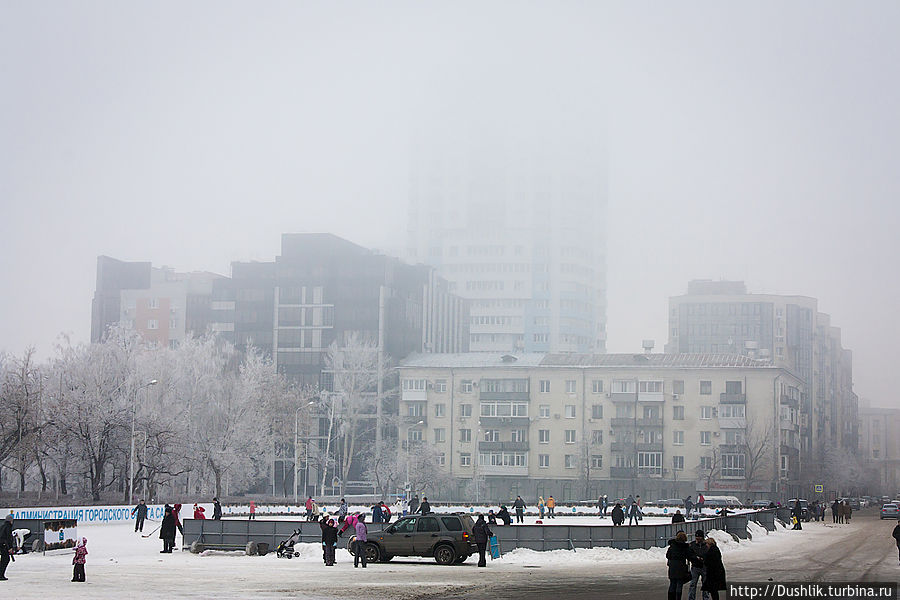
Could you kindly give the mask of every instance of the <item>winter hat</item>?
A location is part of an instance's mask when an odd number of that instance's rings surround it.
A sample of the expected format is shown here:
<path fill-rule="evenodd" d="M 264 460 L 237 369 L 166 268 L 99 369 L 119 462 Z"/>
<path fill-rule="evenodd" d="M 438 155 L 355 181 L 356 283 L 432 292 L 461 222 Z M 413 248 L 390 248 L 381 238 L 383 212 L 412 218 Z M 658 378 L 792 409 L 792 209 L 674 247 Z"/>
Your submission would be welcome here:
<path fill-rule="evenodd" d="M 11 522 L 15 519 L 14 518 L 12 513 L 6 514 L 5 521 L 10 522 Z"/>
<path fill-rule="evenodd" d="M 704 537 L 705 534 L 703 530 L 702 529 L 698 529 L 695 533 L 695 537 L 700 537 L 700 538 Z"/>

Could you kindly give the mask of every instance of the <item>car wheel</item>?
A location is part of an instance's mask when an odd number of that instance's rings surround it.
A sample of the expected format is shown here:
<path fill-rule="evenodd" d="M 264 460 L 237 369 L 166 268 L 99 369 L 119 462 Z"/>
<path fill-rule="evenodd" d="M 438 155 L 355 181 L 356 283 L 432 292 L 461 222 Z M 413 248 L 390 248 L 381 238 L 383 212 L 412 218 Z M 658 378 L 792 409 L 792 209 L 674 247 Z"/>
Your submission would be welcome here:
<path fill-rule="evenodd" d="M 376 544 L 372 543 L 367 543 L 365 546 L 366 558 L 367 562 L 379 562 L 381 559 L 381 553 L 379 548 Z"/>
<path fill-rule="evenodd" d="M 452 565 L 456 559 L 456 552 L 452 546 L 445 544 L 440 544 L 434 551 L 434 557 L 437 563 L 443 565 Z"/>

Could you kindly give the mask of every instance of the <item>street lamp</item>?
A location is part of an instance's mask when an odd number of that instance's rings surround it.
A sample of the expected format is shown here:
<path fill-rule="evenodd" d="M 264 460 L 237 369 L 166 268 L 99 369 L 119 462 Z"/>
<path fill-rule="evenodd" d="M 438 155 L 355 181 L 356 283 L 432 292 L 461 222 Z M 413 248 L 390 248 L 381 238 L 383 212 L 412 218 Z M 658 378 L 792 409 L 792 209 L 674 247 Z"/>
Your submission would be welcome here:
<path fill-rule="evenodd" d="M 138 387 L 135 391 L 133 396 L 131 428 L 131 446 L 130 457 L 129 480 L 128 490 L 129 494 L 129 504 L 133 503 L 133 479 L 134 475 L 135 437 L 135 429 L 136 409 L 137 393 L 141 390 L 157 384 L 159 380 L 153 379 Z"/>
<path fill-rule="evenodd" d="M 409 432 L 411 428 L 416 427 L 425 423 L 425 420 L 421 420 L 416 423 L 412 425 L 407 425 L 407 450 L 406 473 L 406 485 L 407 501 L 409 501 L 409 496 L 411 495 L 410 478 L 410 471 L 409 467 L 410 459 L 410 450 L 411 444 L 409 438 Z"/>
<path fill-rule="evenodd" d="M 298 452 L 297 447 L 298 443 L 299 423 L 299 412 L 302 410 L 314 405 L 316 401 L 311 401 L 306 404 L 297 408 L 295 412 L 295 426 L 294 449 L 293 477 L 294 497 L 294 505 L 298 504 L 297 466 L 298 460 Z M 308 447 L 309 441 L 307 438 L 306 453 L 306 476 L 305 483 L 308 487 Z"/>

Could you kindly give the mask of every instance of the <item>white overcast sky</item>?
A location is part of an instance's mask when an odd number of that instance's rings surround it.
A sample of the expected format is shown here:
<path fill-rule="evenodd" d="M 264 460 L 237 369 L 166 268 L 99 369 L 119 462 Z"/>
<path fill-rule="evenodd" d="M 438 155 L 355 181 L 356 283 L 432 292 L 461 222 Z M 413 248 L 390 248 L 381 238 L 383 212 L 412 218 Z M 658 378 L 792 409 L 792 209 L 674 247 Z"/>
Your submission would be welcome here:
<path fill-rule="evenodd" d="M 231 260 L 270 260 L 278 253 L 281 232 L 330 231 L 365 245 L 394 248 L 404 244 L 411 133 L 441 115 L 464 120 L 467 112 L 539 111 L 598 105 L 594 118 L 608 126 L 609 178 L 608 261 L 609 351 L 638 351 L 643 337 L 665 342 L 667 297 L 683 293 L 690 278 L 744 279 L 752 291 L 816 296 L 854 353 L 856 391 L 876 404 L 900 406 L 894 344 L 900 339 L 898 224 L 900 104 L 900 3 L 894 2 L 389 2 L 119 2 L 33 2 L 0 0 L 0 348 L 18 353 L 31 344 L 48 356 L 60 331 L 87 340 L 97 254 L 228 274 Z"/>

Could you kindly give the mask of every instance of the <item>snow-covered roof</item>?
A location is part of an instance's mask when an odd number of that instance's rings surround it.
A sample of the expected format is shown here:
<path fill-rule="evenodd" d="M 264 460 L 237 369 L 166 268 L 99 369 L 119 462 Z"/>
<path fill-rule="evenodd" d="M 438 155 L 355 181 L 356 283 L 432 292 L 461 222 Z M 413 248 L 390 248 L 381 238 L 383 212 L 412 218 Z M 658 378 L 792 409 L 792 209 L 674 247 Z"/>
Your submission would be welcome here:
<path fill-rule="evenodd" d="M 497 352 L 470 352 L 468 353 L 423 353 L 411 355 L 400 363 L 399 368 L 474 368 L 497 367 L 646 367 L 669 368 L 770 368 L 774 366 L 771 360 L 757 359 L 735 354 L 665 354 L 661 353 L 651 354 L 642 353 L 630 354 L 558 354 L 530 353 L 508 354 Z"/>

